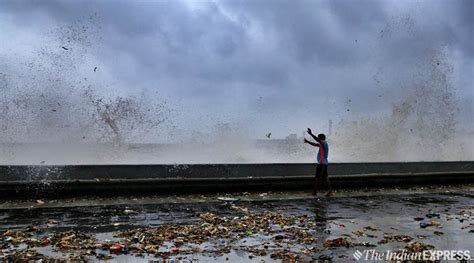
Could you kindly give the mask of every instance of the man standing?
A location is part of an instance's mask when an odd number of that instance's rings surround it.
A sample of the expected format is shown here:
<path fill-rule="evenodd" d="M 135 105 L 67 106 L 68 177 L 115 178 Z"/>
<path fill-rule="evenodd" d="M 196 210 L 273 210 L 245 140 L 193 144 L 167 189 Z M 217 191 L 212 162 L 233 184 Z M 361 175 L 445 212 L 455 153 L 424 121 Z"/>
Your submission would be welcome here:
<path fill-rule="evenodd" d="M 324 134 L 320 134 L 317 136 L 315 136 L 309 127 L 307 130 L 308 134 L 318 143 L 308 141 L 305 137 L 304 142 L 319 148 L 317 156 L 317 161 L 318 163 L 316 169 L 315 181 L 315 185 L 313 195 L 317 195 L 318 187 L 321 179 L 325 179 L 328 189 L 326 196 L 332 195 L 332 192 L 328 176 L 327 168 L 328 166 L 328 153 L 329 149 L 328 145 L 326 141 L 326 137 Z"/>

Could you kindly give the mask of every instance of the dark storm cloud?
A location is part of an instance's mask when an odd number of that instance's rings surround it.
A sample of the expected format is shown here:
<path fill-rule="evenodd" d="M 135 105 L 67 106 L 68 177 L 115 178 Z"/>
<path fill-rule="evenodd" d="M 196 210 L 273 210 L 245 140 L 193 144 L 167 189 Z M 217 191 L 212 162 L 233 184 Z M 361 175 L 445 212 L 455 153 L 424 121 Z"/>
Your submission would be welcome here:
<path fill-rule="evenodd" d="M 237 14 L 237 19 L 233 20 L 229 18 L 218 4 L 210 2 L 202 3 L 197 10 L 192 10 L 184 3 L 178 1 L 142 2 L 135 3 L 110 1 L 94 2 L 87 1 L 81 2 L 47 1 L 43 3 L 32 1 L 8 1 L 3 10 L 19 14 L 15 20 L 24 26 L 29 25 L 41 16 L 49 16 L 61 23 L 65 23 L 83 19 L 97 13 L 100 19 L 106 45 L 111 55 L 116 51 L 124 51 L 131 54 L 142 67 L 139 71 L 147 73 L 150 78 L 163 76 L 196 79 L 213 82 L 234 82 L 253 83 L 266 85 L 285 84 L 294 68 L 294 63 L 303 65 L 314 63 L 337 65 L 355 62 L 359 55 L 352 47 L 353 38 L 348 39 L 334 32 L 335 29 L 325 24 L 325 19 L 318 19 L 318 13 L 331 13 L 329 6 L 312 1 L 291 3 L 286 1 L 268 3 L 263 1 L 251 3 L 228 2 L 223 5 L 229 12 Z M 257 33 L 263 42 L 272 41 L 277 43 L 256 43 L 249 31 L 257 23 L 261 24 L 261 31 Z M 268 38 L 268 33 L 274 34 L 274 39 Z"/>
<path fill-rule="evenodd" d="M 246 31 L 245 25 L 228 19 L 217 4 L 211 2 L 202 4 L 198 10 L 192 10 L 182 2 L 161 2 L 157 3 L 147 3 L 145 12 L 129 13 L 132 9 L 124 8 L 123 16 L 117 16 L 117 12 L 103 14 L 102 18 L 106 24 L 110 24 L 114 26 L 113 39 L 109 44 L 114 48 L 128 52 L 143 66 L 140 71 L 150 77 L 167 78 L 193 79 L 218 83 L 222 82 L 243 81 L 267 84 L 284 79 L 285 74 L 282 67 L 271 62 L 271 58 L 259 53 L 258 47 L 252 47 Z"/>
<path fill-rule="evenodd" d="M 198 79 L 212 82 L 237 81 L 270 85 L 287 81 L 291 72 L 299 69 L 295 66 L 310 66 L 316 64 L 327 66 L 356 66 L 364 61 L 370 51 L 364 43 L 371 37 L 376 36 L 390 18 L 387 8 L 389 1 L 252 1 L 192 2 L 197 8 L 190 8 L 187 3 L 179 1 L 134 2 L 128 1 L 5 1 L 2 8 L 4 13 L 17 14 L 16 21 L 24 26 L 30 26 L 40 16 L 48 16 L 60 22 L 70 22 L 98 13 L 107 47 L 130 53 L 143 68 L 149 78 L 167 76 Z M 388 45 L 394 57 L 406 55 L 413 58 L 412 52 L 425 48 L 427 42 L 454 44 L 472 56 L 472 9 L 472 1 L 453 1 L 449 3 L 440 1 L 434 3 L 446 8 L 446 17 L 437 17 L 436 19 L 452 21 L 448 23 L 440 23 L 422 32 L 414 32 L 417 36 L 410 39 L 396 39 Z M 260 25 L 259 37 L 267 41 L 277 41 L 266 46 L 256 43 L 250 31 Z M 233 16 L 232 20 L 226 12 Z M 114 50 L 107 52 L 113 54 Z"/>
<path fill-rule="evenodd" d="M 347 31 L 360 29 L 363 28 L 369 29 L 374 29 L 374 24 L 383 22 L 386 18 L 385 11 L 383 7 L 384 2 L 376 0 L 349 1 L 341 0 L 336 0 L 334 1 L 329 1 L 329 7 L 331 11 L 344 25 Z"/>
<path fill-rule="evenodd" d="M 457 15 L 450 17 L 455 20 L 452 30 L 457 32 L 453 41 L 459 44 L 464 53 L 468 54 L 470 57 L 474 57 L 474 1 L 464 0 L 458 5 L 454 5 L 453 7 L 452 13 Z"/>
<path fill-rule="evenodd" d="M 341 5 L 338 1 L 282 1 L 269 2 L 261 1 L 228 1 L 230 8 L 243 16 L 248 16 L 249 21 L 256 21 L 262 23 L 267 30 L 276 32 L 281 52 L 289 52 L 293 55 L 297 62 L 303 65 L 314 63 L 318 63 L 330 66 L 339 66 L 349 63 L 355 63 L 362 58 L 358 52 L 354 52 L 354 40 L 361 37 L 359 33 L 366 30 L 375 30 L 374 24 L 383 20 L 385 15 L 380 5 L 381 1 L 369 1 L 345 2 Z"/>

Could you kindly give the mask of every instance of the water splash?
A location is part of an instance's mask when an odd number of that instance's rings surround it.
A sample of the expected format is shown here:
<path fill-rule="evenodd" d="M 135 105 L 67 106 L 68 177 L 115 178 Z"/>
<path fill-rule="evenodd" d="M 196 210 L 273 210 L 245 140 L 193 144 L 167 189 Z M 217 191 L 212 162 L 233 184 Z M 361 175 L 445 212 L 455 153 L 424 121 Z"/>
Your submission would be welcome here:
<path fill-rule="evenodd" d="M 43 162 L 48 164 L 109 163 L 228 163 L 277 162 L 314 162 L 315 149 L 303 144 L 301 138 L 285 139 L 266 138 L 263 132 L 260 137 L 247 132 L 253 124 L 225 119 L 216 121 L 204 116 L 202 121 L 210 123 L 206 129 L 187 133 L 185 139 L 177 138 L 184 133 L 176 124 L 173 117 L 186 115 L 186 105 L 174 108 L 158 94 L 139 96 L 122 91 L 130 87 L 121 87 L 97 59 L 97 54 L 104 51 L 101 34 L 100 17 L 94 15 L 85 19 L 64 24 L 47 33 L 37 48 L 10 61 L 1 61 L 0 88 L 0 139 L 2 143 L 0 162 L 7 164 L 37 164 Z M 466 138 L 460 131 L 457 117 L 459 113 L 457 92 L 453 80 L 456 71 L 451 60 L 452 55 L 446 46 L 428 46 L 415 59 L 416 63 L 405 63 L 399 74 L 403 77 L 397 80 L 386 64 L 391 62 L 385 53 L 398 38 L 413 37 L 420 28 L 409 14 L 398 17 L 392 17 L 378 32 L 373 55 L 369 60 L 373 67 L 372 80 L 379 100 L 369 102 L 390 105 L 389 110 L 375 113 L 369 112 L 346 111 L 352 108 L 358 98 L 346 98 L 336 102 L 331 133 L 328 137 L 331 149 L 331 162 L 364 161 L 472 160 L 474 156 Z M 259 94 L 257 111 L 252 113 L 259 124 L 258 113 L 270 105 Z M 289 120 L 274 118 L 280 120 L 278 124 L 283 128 Z M 306 125 L 294 129 L 304 131 Z M 328 132 L 323 127 L 317 131 Z M 162 138 L 172 138 L 169 143 Z"/>

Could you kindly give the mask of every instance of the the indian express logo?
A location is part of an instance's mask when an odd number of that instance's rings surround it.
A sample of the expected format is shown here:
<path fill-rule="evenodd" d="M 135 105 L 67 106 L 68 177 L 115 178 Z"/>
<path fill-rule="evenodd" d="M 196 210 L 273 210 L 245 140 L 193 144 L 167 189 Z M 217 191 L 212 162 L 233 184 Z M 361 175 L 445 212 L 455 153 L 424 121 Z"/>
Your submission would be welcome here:
<path fill-rule="evenodd" d="M 388 261 L 412 261 L 416 260 L 429 261 L 437 261 L 442 260 L 446 261 L 455 260 L 457 261 L 462 260 L 471 260 L 470 250 L 427 250 L 420 252 L 411 252 L 404 249 L 400 250 L 393 251 L 389 250 L 382 252 L 372 249 L 370 250 L 365 250 L 361 251 L 357 250 L 353 253 L 353 257 L 357 260 Z"/>
<path fill-rule="evenodd" d="M 353 255 L 356 260 L 362 259 L 361 258 L 363 255 L 363 253 L 358 250 L 356 250 Z"/>

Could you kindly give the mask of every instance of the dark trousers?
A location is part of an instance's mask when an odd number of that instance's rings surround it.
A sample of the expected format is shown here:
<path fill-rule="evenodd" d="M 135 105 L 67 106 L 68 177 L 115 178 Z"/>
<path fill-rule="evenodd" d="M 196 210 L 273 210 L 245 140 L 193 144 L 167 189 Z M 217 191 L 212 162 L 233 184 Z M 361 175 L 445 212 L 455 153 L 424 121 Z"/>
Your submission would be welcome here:
<path fill-rule="evenodd" d="M 330 181 L 329 183 L 328 174 L 328 169 L 327 171 L 328 165 L 326 164 L 318 164 L 316 168 L 315 181 L 315 185 L 314 192 L 315 194 L 319 187 L 320 189 L 321 182 L 324 181 L 326 182 L 328 189 L 329 190 L 331 190 Z"/>
<path fill-rule="evenodd" d="M 328 176 L 327 167 L 329 166 L 326 164 L 317 164 L 316 171 L 316 175 L 315 173 L 316 179 L 324 178 L 327 178 Z"/>

